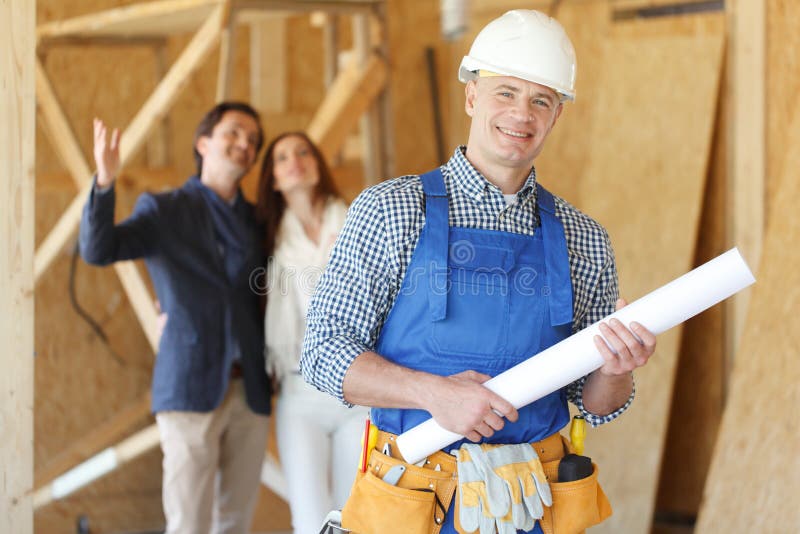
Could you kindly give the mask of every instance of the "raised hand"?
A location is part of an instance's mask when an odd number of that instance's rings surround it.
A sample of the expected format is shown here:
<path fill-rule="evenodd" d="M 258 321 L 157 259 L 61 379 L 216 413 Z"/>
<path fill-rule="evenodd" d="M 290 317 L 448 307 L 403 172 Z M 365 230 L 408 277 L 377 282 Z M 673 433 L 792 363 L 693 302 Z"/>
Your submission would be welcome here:
<path fill-rule="evenodd" d="M 109 142 L 108 135 L 108 128 L 102 120 L 95 118 L 93 122 L 94 136 L 94 156 L 97 169 L 97 185 L 101 187 L 107 187 L 114 181 L 120 168 L 120 158 L 119 147 L 120 133 L 117 128 L 113 129 Z"/>

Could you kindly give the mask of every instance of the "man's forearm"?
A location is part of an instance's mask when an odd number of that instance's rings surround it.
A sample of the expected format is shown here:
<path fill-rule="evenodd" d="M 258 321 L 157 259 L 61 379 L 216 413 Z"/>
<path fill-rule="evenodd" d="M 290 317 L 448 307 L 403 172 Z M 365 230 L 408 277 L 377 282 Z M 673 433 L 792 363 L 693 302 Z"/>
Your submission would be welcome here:
<path fill-rule="evenodd" d="M 387 360 L 374 352 L 365 352 L 356 357 L 345 375 L 342 387 L 345 399 L 349 403 L 366 406 L 389 408 L 416 408 L 425 409 L 431 393 L 437 382 L 443 379 L 439 376 L 403 367 Z"/>
<path fill-rule="evenodd" d="M 344 377 L 343 388 L 345 399 L 351 403 L 368 406 L 389 408 L 420 409 L 428 411 L 443 428 L 464 436 L 473 441 L 478 441 L 482 436 L 488 437 L 505 425 L 504 417 L 516 422 L 518 415 L 516 409 L 507 401 L 482 385 L 490 376 L 472 371 L 467 371 L 445 377 L 403 367 L 393 363 L 373 352 L 365 352 L 356 357 Z"/>
<path fill-rule="evenodd" d="M 606 375 L 597 370 L 588 376 L 583 389 L 583 407 L 592 414 L 601 415 L 608 415 L 622 407 L 628 400 L 633 390 L 633 378 L 631 373 L 626 373 L 619 375 Z"/>

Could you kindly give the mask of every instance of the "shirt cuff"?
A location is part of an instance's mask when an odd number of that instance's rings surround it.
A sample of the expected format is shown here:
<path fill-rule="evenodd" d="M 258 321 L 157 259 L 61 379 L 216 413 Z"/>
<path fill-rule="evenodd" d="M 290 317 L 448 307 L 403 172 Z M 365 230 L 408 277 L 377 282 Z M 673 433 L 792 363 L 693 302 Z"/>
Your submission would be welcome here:
<path fill-rule="evenodd" d="M 107 193 L 112 190 L 114 186 L 113 180 L 109 185 L 102 187 L 98 185 L 96 175 L 93 179 L 93 189 L 95 194 L 102 195 Z"/>
<path fill-rule="evenodd" d="M 583 389 L 588 376 L 585 376 L 573 383 L 570 387 L 573 391 L 572 400 L 573 402 L 587 422 L 594 428 L 612 421 L 617 418 L 629 408 L 633 401 L 635 396 L 635 381 L 633 382 L 631 394 L 625 403 L 619 408 L 610 414 L 604 415 L 600 415 L 594 414 L 586 410 L 583 404 Z"/>

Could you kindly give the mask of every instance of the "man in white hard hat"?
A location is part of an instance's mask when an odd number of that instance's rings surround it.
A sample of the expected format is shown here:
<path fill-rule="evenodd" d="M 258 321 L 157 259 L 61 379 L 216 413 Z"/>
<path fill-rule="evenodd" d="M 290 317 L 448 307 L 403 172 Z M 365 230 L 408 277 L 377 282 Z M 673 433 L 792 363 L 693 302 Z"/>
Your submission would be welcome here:
<path fill-rule="evenodd" d="M 485 381 L 606 316 L 625 304 L 618 296 L 615 261 L 607 233 L 599 224 L 538 184 L 533 163 L 563 110 L 563 102 L 574 99 L 576 66 L 573 46 L 559 23 L 540 12 L 515 9 L 485 26 L 462 61 L 458 77 L 466 84 L 465 111 L 472 118 L 468 141 L 442 167 L 421 176 L 404 176 L 365 190 L 353 204 L 311 306 L 301 367 L 306 380 L 346 403 L 372 406 L 372 421 L 380 430 L 375 449 L 368 452 L 343 514 L 343 526 L 355 532 L 538 532 L 547 531 L 576 532 L 605 519 L 611 512 L 590 464 L 584 480 L 556 483 L 559 461 L 570 447 L 558 435 L 569 419 L 567 400 L 594 426 L 611 421 L 627 409 L 633 398 L 632 370 L 645 364 L 655 350 L 656 337 L 641 325 L 609 321 L 594 342 L 606 363 L 599 369 L 519 410 L 481 384 Z M 432 416 L 444 428 L 467 438 L 415 465 L 404 464 L 393 438 Z"/>

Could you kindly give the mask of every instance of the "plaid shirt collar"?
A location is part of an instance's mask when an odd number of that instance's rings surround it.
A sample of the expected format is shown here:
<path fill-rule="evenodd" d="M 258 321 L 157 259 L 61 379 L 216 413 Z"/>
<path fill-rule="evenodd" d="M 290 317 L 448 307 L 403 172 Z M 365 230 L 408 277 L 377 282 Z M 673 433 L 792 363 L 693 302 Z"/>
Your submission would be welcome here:
<path fill-rule="evenodd" d="M 465 195 L 477 204 L 486 200 L 489 195 L 495 196 L 502 199 L 502 193 L 500 189 L 485 178 L 469 161 L 466 157 L 466 145 L 460 145 L 455 150 L 453 155 L 447 163 L 446 167 L 454 184 L 462 190 Z M 536 201 L 536 170 L 533 166 L 522 188 L 516 193 L 519 204 L 524 204 L 529 200 Z"/>

